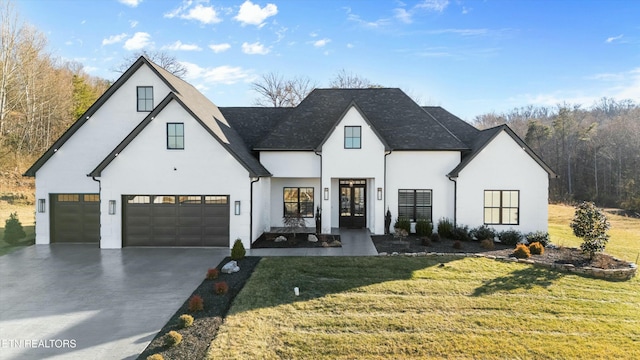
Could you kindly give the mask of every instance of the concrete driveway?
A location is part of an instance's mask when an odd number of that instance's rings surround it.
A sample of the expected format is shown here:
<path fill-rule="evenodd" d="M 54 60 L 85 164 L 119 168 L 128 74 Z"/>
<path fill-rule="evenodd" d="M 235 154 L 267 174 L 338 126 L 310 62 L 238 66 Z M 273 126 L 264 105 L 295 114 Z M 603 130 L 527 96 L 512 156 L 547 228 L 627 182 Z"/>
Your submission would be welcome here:
<path fill-rule="evenodd" d="M 94 245 L 54 244 L 50 245 L 34 245 L 0 257 L 0 359 L 135 359 L 144 349 L 162 327 L 204 278 L 207 268 L 216 266 L 229 253 L 229 249 L 191 248 L 125 248 L 121 250 L 101 250 Z"/>

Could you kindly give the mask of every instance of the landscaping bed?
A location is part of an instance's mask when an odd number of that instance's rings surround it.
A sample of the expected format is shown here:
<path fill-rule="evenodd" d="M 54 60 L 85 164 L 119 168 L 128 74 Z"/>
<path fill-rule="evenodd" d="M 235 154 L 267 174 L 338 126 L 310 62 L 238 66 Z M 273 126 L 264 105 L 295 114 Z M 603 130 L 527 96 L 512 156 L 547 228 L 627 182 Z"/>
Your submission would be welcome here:
<path fill-rule="evenodd" d="M 263 248 L 306 248 L 329 247 L 341 247 L 340 236 L 331 234 L 323 234 L 317 235 L 318 241 L 314 242 L 308 241 L 309 233 L 295 233 L 295 237 L 293 233 L 264 233 L 250 246 L 254 249 Z M 288 239 L 285 241 L 275 241 L 280 235 Z"/>
<path fill-rule="evenodd" d="M 153 354 L 160 354 L 166 359 L 201 359 L 205 357 L 208 346 L 217 333 L 219 328 L 235 297 L 240 291 L 261 259 L 260 257 L 246 257 L 237 261 L 240 271 L 235 273 L 225 274 L 220 272 L 217 279 L 205 279 L 207 269 L 203 269 L 203 281 L 190 297 L 197 294 L 203 298 L 203 310 L 192 312 L 188 311 L 189 298 L 188 298 L 160 331 L 138 358 L 142 360 Z M 164 335 L 173 330 L 179 332 L 182 336 L 182 342 L 174 347 L 164 346 Z M 185 328 L 179 328 L 178 319 L 182 314 L 190 314 L 194 319 L 193 325 Z M 226 282 L 229 290 L 224 294 L 216 294 L 214 291 L 215 283 Z M 231 260 L 228 256 L 217 267 L 218 271 Z"/>

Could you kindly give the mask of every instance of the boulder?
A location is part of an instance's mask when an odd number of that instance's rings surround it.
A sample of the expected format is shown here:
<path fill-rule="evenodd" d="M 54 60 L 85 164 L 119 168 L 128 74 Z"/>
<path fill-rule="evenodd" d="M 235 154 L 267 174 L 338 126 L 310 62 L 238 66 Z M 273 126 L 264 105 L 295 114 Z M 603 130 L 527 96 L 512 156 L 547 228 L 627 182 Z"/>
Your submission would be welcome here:
<path fill-rule="evenodd" d="M 221 272 L 224 273 L 231 274 L 229 273 L 234 273 L 240 271 L 240 269 L 236 261 L 230 261 L 221 268 Z"/>
<path fill-rule="evenodd" d="M 284 236 L 281 235 L 279 236 L 273 241 L 278 242 L 286 242 L 287 240 L 288 239 Z"/>
<path fill-rule="evenodd" d="M 308 237 L 308 241 L 311 242 L 318 242 L 318 238 L 317 236 L 313 234 L 309 234 Z"/>

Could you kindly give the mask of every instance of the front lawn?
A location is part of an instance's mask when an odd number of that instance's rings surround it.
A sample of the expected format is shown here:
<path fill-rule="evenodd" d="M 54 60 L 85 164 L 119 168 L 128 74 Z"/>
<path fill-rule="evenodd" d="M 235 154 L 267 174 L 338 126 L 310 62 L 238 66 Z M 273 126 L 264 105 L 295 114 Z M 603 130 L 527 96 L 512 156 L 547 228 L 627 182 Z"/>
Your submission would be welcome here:
<path fill-rule="evenodd" d="M 516 263 L 505 263 L 482 258 L 430 257 L 415 258 L 407 257 L 297 258 L 264 258 L 236 299 L 208 354 L 208 358 L 253 359 L 321 359 L 458 358 L 640 358 L 640 302 L 638 278 L 625 282 L 608 282 Z M 301 296 L 294 296 L 294 287 L 299 287 Z"/>

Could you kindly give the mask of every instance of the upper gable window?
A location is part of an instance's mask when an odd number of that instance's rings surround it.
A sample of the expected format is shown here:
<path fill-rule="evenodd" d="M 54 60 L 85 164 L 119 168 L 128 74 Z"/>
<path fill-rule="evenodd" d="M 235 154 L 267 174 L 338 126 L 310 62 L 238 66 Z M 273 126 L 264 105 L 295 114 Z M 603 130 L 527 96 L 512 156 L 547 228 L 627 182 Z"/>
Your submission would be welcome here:
<path fill-rule="evenodd" d="M 167 123 L 167 149 L 184 149 L 184 123 Z"/>
<path fill-rule="evenodd" d="M 153 86 L 137 86 L 137 112 L 149 112 L 153 110 Z"/>
<path fill-rule="evenodd" d="M 361 126 L 345 126 L 345 136 L 344 149 L 361 149 Z"/>

